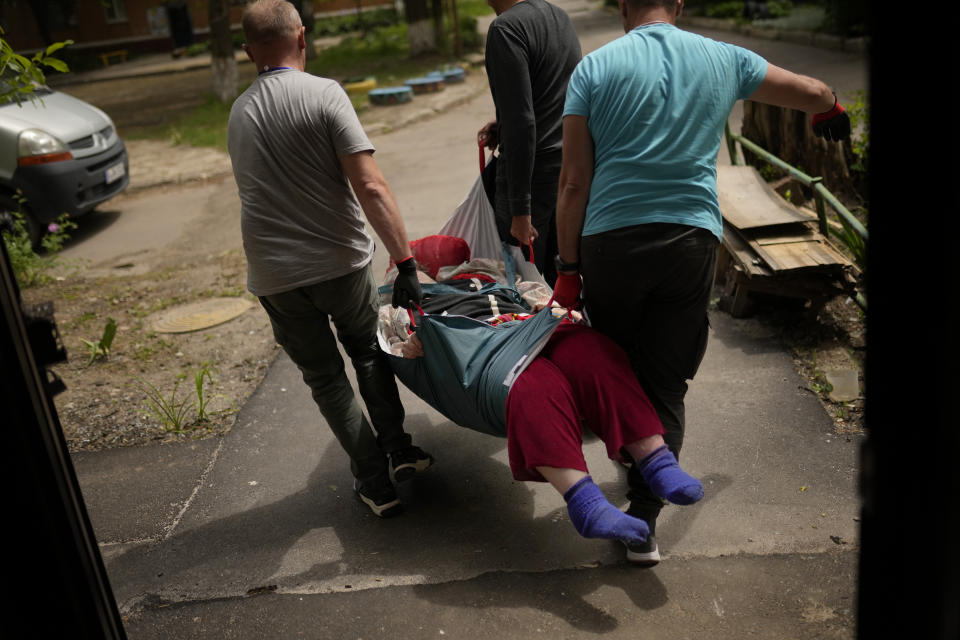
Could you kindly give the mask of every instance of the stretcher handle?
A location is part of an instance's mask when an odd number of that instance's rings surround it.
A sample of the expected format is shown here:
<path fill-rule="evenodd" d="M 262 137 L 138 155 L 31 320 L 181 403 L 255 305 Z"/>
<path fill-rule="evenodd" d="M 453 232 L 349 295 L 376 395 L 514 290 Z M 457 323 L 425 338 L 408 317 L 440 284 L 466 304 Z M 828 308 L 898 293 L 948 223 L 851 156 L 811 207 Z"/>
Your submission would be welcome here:
<path fill-rule="evenodd" d="M 407 309 L 408 315 L 410 322 L 410 326 L 416 328 L 415 316 L 414 315 L 413 310 L 408 307 Z M 425 315 L 423 309 L 418 303 L 414 303 L 421 316 Z M 415 332 L 408 329 L 408 334 L 412 334 Z"/>

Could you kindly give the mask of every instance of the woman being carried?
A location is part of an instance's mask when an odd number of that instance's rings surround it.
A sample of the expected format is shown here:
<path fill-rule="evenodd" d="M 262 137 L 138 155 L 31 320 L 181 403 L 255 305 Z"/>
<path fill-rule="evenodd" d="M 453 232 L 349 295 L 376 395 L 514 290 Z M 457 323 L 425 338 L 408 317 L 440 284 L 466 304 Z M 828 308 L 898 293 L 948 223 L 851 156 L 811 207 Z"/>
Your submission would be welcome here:
<path fill-rule="evenodd" d="M 702 483 L 681 469 L 676 459 L 663 440 L 664 429 L 651 403 L 635 378 L 624 352 L 609 339 L 587 326 L 564 321 L 555 330 L 547 343 L 511 386 L 506 403 L 506 418 L 509 460 L 512 474 L 517 481 L 548 481 L 565 499 L 572 523 L 583 537 L 616 539 L 628 544 L 642 543 L 651 534 L 646 523 L 621 511 L 608 501 L 590 476 L 582 450 L 582 437 L 584 425 L 605 443 L 609 459 L 619 462 L 634 464 L 657 495 L 673 504 L 686 505 L 699 501 L 703 495 Z M 424 357 L 423 345 L 414 332 L 400 347 L 404 358 Z"/>

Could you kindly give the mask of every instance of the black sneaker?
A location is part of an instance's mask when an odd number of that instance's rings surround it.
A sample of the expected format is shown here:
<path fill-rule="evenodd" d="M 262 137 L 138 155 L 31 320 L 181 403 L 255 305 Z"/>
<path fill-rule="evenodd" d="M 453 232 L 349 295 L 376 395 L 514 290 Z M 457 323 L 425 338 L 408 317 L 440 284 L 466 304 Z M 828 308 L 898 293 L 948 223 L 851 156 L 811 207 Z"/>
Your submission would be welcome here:
<path fill-rule="evenodd" d="M 432 456 L 418 447 L 412 445 L 389 454 L 395 482 L 403 482 L 411 479 L 414 475 L 423 471 L 430 467 L 434 460 Z"/>
<path fill-rule="evenodd" d="M 394 488 L 388 479 L 382 483 L 369 483 L 363 487 L 359 479 L 355 479 L 354 488 L 357 495 L 378 517 L 389 518 L 400 514 L 403 510 L 403 506 L 397 496 Z"/>
<path fill-rule="evenodd" d="M 630 544 L 624 542 L 627 549 L 626 558 L 630 563 L 640 567 L 647 568 L 652 567 L 659 563 L 661 558 L 655 538 L 652 533 L 644 543 L 636 544 Z"/>
<path fill-rule="evenodd" d="M 632 502 L 626 513 L 631 516 L 644 520 L 648 524 L 649 534 L 645 542 L 637 544 L 630 544 L 624 543 L 627 549 L 626 557 L 628 561 L 636 566 L 646 568 L 652 567 L 658 564 L 661 558 L 655 536 L 657 520 L 659 509 L 651 509 L 649 505 L 636 504 Z M 631 469 L 631 473 L 635 470 Z"/>

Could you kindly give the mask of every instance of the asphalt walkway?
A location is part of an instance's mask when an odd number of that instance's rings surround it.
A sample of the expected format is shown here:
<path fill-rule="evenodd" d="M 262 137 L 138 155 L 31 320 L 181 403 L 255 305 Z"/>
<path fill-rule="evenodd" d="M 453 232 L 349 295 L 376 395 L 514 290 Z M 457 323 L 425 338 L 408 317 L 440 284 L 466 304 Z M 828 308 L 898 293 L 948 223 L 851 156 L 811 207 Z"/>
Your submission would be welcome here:
<path fill-rule="evenodd" d="M 74 454 L 73 459 L 116 598 L 130 638 L 533 638 L 746 638 L 853 638 L 859 504 L 856 483 L 859 436 L 836 436 L 831 421 L 771 331 L 754 322 L 712 312 L 711 338 L 704 364 L 688 395 L 685 466 L 704 481 L 707 497 L 696 506 L 665 508 L 657 530 L 664 561 L 653 570 L 629 567 L 618 543 L 580 539 L 570 524 L 561 498 L 547 486 L 511 480 L 504 442 L 451 424 L 406 389 L 401 389 L 409 432 L 438 458 L 436 466 L 399 489 L 408 511 L 400 518 L 380 521 L 353 497 L 347 460 L 322 420 L 295 366 L 281 354 L 226 436 L 194 442 Z M 625 471 L 605 458 L 602 444 L 590 439 L 584 448 L 595 480 L 616 504 L 623 504 Z M 619 26 L 589 3 L 561 1 L 579 27 L 592 24 L 595 39 L 611 38 Z M 418 119 L 405 126 L 402 139 L 384 135 L 380 153 L 429 135 L 435 121 Z"/>

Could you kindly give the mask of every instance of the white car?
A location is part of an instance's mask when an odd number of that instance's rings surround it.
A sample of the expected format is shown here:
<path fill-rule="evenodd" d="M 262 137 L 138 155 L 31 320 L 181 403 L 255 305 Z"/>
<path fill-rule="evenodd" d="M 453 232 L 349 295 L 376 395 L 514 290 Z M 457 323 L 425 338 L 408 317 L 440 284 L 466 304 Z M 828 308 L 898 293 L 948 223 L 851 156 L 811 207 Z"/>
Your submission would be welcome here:
<path fill-rule="evenodd" d="M 19 189 L 25 201 L 21 209 L 25 215 L 32 242 L 37 246 L 48 224 L 66 212 L 71 217 L 81 216 L 125 189 L 129 183 L 129 165 L 127 151 L 109 116 L 98 108 L 66 94 L 41 86 L 33 94 L 33 99 L 24 98 L 21 104 L 14 102 L 0 105 L 0 211 L 16 211 L 18 206 L 14 196 Z"/>

